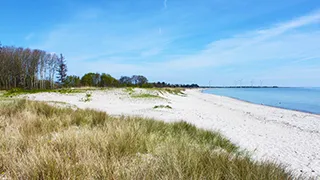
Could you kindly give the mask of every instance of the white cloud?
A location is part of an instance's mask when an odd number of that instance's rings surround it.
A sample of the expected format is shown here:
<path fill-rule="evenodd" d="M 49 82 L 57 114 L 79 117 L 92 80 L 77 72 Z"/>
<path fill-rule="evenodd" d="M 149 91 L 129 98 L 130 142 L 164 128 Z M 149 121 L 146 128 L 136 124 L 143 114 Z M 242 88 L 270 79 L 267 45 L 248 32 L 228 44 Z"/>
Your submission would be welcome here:
<path fill-rule="evenodd" d="M 167 0 L 164 0 L 163 4 L 164 2 L 164 9 L 168 8 L 167 7 Z"/>
<path fill-rule="evenodd" d="M 304 59 L 307 60 L 311 57 L 320 57 L 320 29 L 308 30 L 301 30 L 299 29 L 319 22 L 320 18 L 320 10 L 310 15 L 304 16 L 285 23 L 279 24 L 273 27 L 256 31 L 257 30 L 237 35 L 233 37 L 212 42 L 203 50 L 191 56 L 172 60 L 167 62 L 168 66 L 190 69 L 212 66 L 229 65 L 234 65 L 256 61 L 270 61 L 289 60 L 287 59 L 296 60 Z"/>
<path fill-rule="evenodd" d="M 214 75 L 213 70 L 210 76 L 202 71 L 202 69 L 209 68 L 218 68 L 222 66 L 230 66 L 230 69 L 238 65 L 249 65 L 262 62 L 267 62 L 276 66 L 277 62 L 305 63 L 316 59 L 320 57 L 320 28 L 307 28 L 318 23 L 320 19 L 320 10 L 311 14 L 266 28 L 238 34 L 232 37 L 211 42 L 202 50 L 190 55 L 185 55 L 177 56 L 172 49 L 171 54 L 165 54 L 169 44 L 179 37 L 175 36 L 168 31 L 166 26 L 166 34 L 159 26 L 152 18 L 148 19 L 133 21 L 105 23 L 100 22 L 96 24 L 90 20 L 86 21 L 76 22 L 60 26 L 46 35 L 45 41 L 36 47 L 65 53 L 71 66 L 76 68 L 70 69 L 70 73 L 81 74 L 90 71 L 107 72 L 116 76 L 118 75 L 143 74 L 151 78 L 161 80 L 161 78 L 168 78 L 163 80 L 175 79 L 179 82 L 184 79 L 197 78 L 207 82 L 206 78 L 219 78 L 227 74 Z M 314 73 L 319 69 L 318 67 L 312 68 L 300 66 L 290 67 L 279 67 L 271 71 L 275 73 L 269 78 L 280 79 L 285 79 L 295 72 L 294 70 L 300 68 L 299 72 L 304 74 L 300 78 L 320 79 L 320 73 Z M 256 76 L 260 76 L 267 80 L 268 69 L 261 69 L 261 72 L 239 73 L 237 70 L 224 72 L 232 75 L 220 81 L 227 81 L 233 82 L 235 78 L 246 78 L 251 80 Z M 139 58 L 146 58 L 156 56 L 162 61 L 139 61 Z M 181 38 L 185 41 L 192 41 L 192 39 Z M 167 1 L 165 0 L 164 7 L 167 7 Z M 141 31 L 141 25 L 145 25 L 143 29 Z M 148 26 L 149 23 L 155 26 Z M 295 77 L 300 75 L 295 73 Z M 95 60 L 90 62 L 86 60 Z"/>
<path fill-rule="evenodd" d="M 159 54 L 160 52 L 161 54 L 162 49 L 160 48 L 151 48 L 153 49 L 149 49 L 147 50 L 142 52 L 141 55 L 143 57 L 154 56 Z"/>
<path fill-rule="evenodd" d="M 27 39 L 27 41 L 33 38 L 34 37 L 34 33 L 32 33 L 28 34 L 25 38 L 26 41 Z"/>

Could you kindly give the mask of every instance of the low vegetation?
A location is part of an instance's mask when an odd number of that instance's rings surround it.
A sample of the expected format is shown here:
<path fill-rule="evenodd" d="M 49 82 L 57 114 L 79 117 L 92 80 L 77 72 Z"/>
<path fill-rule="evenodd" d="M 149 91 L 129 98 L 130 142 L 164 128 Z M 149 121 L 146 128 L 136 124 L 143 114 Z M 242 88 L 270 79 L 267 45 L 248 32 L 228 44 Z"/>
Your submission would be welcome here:
<path fill-rule="evenodd" d="M 182 88 L 157 88 L 157 90 L 161 93 L 167 93 L 177 95 L 186 95 L 184 94 L 186 93 L 182 92 L 186 90 Z"/>
<path fill-rule="evenodd" d="M 3 92 L 3 96 L 8 97 L 12 97 L 25 94 L 31 94 L 47 92 L 52 92 L 64 94 L 79 93 L 81 93 L 87 91 L 87 89 L 73 89 L 69 88 L 59 89 L 41 89 L 27 90 L 18 88 L 14 88 L 14 89 L 9 90 L 4 93 Z"/>
<path fill-rule="evenodd" d="M 103 90 L 107 90 L 110 88 L 94 88 L 88 87 L 90 88 L 71 88 L 53 89 L 42 89 L 26 90 L 18 88 L 15 88 L 7 91 L 3 91 L 3 93 L 0 93 L 0 96 L 5 97 L 14 97 L 19 95 L 28 94 L 32 94 L 50 92 L 64 94 L 70 94 L 83 93 L 87 93 L 88 91 Z"/>
<path fill-rule="evenodd" d="M 154 109 L 164 108 L 168 109 L 172 109 L 172 107 L 168 105 L 158 105 L 154 106 Z"/>
<path fill-rule="evenodd" d="M 87 92 L 84 98 L 80 98 L 82 99 L 79 101 L 88 102 L 92 100 L 92 93 L 91 92 Z"/>
<path fill-rule="evenodd" d="M 161 96 L 152 94 L 142 93 L 144 94 L 134 94 L 130 97 L 135 98 L 159 98 L 163 99 Z"/>
<path fill-rule="evenodd" d="M 130 87 L 126 87 L 128 88 L 125 88 L 125 91 L 129 93 L 129 95 L 132 95 L 134 92 L 134 88 Z"/>
<path fill-rule="evenodd" d="M 188 123 L 182 122 L 168 124 L 163 122 L 134 117 L 115 117 L 109 116 L 105 113 L 92 110 L 74 110 L 70 108 L 59 108 L 50 106 L 44 103 L 22 100 L 0 104 L 0 178 L 7 179 L 260 179 L 293 179 L 292 175 L 280 166 L 270 162 L 257 162 L 252 160 L 236 146 L 231 143 L 218 133 L 198 129 Z"/>

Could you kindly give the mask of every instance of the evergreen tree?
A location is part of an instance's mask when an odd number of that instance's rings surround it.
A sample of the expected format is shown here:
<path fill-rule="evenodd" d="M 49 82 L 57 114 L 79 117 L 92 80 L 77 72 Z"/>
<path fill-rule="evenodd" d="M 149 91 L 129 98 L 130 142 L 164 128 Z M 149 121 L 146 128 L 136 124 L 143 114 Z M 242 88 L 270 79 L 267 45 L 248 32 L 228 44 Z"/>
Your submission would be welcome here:
<path fill-rule="evenodd" d="M 67 74 L 67 68 L 66 61 L 63 55 L 61 54 L 60 53 L 60 58 L 58 58 L 58 70 L 57 68 L 58 76 L 57 74 L 58 83 L 62 84 L 63 86 L 66 80 Z"/>

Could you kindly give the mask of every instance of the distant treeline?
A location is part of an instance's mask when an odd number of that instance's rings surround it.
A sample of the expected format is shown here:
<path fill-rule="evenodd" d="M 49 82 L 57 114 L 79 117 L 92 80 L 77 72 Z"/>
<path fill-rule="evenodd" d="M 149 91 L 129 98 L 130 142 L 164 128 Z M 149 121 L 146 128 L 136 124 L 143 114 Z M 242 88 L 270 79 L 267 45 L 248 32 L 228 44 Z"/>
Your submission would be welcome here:
<path fill-rule="evenodd" d="M 200 87 L 196 84 L 171 84 L 163 82 L 154 82 L 150 83 L 147 78 L 141 75 L 134 75 L 130 77 L 128 76 L 122 76 L 119 80 L 113 77 L 109 74 L 103 73 L 102 74 L 96 73 L 92 73 L 92 72 L 86 74 L 80 78 L 81 77 L 75 76 L 67 76 L 65 80 L 64 85 L 66 87 L 79 87 L 83 86 L 100 87 L 134 87 L 151 88 L 155 87 L 159 88 L 166 87 L 176 87 L 191 88 L 195 88 Z"/>
<path fill-rule="evenodd" d="M 201 86 L 201 88 L 280 88 L 277 86 Z"/>
<path fill-rule="evenodd" d="M 117 79 L 106 73 L 98 74 L 100 73 L 88 73 L 81 77 L 75 76 L 67 76 L 67 66 L 65 58 L 62 54 L 58 55 L 54 53 L 49 53 L 42 50 L 18 47 L 10 46 L 2 46 L 0 42 L 0 89 L 10 89 L 14 88 L 29 89 L 51 89 L 61 87 L 79 87 L 83 86 L 102 87 L 142 87 L 146 88 L 159 87 L 174 87 L 193 88 L 200 87 L 196 84 L 187 85 L 189 84 L 171 84 L 163 82 L 149 83 L 147 78 L 141 75 L 123 76 L 119 79 Z"/>
<path fill-rule="evenodd" d="M 33 89 L 45 89 L 52 88 L 56 87 L 55 78 L 62 80 L 66 75 L 66 67 L 63 55 L 58 56 L 57 54 L 53 53 L 49 53 L 42 50 L 18 47 L 8 46 L 2 46 L 0 42 L 0 89 L 10 89 L 14 88 Z"/>

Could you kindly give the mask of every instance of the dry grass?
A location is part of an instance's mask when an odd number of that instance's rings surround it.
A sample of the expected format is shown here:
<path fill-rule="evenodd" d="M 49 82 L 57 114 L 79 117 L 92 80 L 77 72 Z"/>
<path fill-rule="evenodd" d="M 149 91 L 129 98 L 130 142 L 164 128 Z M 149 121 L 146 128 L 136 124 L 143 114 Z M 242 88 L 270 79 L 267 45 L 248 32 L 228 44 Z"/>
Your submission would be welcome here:
<path fill-rule="evenodd" d="M 254 162 L 247 156 L 240 153 L 238 148 L 220 135 L 216 133 L 198 129 L 191 125 L 183 122 L 169 124 L 159 121 L 149 120 L 140 118 L 124 117 L 117 118 L 109 116 L 105 113 L 91 110 L 74 110 L 66 108 L 56 108 L 43 103 L 22 100 L 13 102 L 0 104 L 0 177 L 11 179 L 227 179 L 289 179 L 293 177 L 281 167 L 272 163 Z"/>

